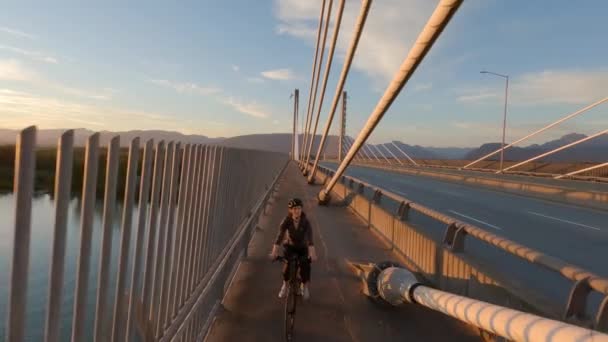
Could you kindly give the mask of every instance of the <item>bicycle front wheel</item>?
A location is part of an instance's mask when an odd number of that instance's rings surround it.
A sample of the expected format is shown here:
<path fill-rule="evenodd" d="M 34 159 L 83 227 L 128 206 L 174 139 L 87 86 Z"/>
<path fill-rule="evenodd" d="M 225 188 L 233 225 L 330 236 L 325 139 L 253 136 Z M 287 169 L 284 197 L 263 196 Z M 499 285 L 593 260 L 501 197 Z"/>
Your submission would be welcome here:
<path fill-rule="evenodd" d="M 294 335 L 295 317 L 296 309 L 297 293 L 294 289 L 290 289 L 289 293 L 286 300 L 285 309 L 285 341 L 292 341 Z"/>

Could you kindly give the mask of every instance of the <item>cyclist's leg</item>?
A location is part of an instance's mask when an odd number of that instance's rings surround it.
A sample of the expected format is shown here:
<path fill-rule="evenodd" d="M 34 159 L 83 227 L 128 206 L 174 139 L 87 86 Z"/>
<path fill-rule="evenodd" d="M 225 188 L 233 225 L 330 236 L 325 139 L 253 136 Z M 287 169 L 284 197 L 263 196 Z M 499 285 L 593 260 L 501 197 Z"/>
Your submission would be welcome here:
<path fill-rule="evenodd" d="M 285 262 L 283 266 L 283 270 L 282 274 L 284 282 L 287 283 L 289 280 L 290 274 L 289 263 Z M 286 259 L 287 258 L 293 253 L 292 247 L 286 244 L 284 245 L 283 246 L 283 255 Z"/>
<path fill-rule="evenodd" d="M 310 259 L 306 258 L 305 262 L 304 260 L 300 262 L 300 273 L 301 279 L 303 284 L 308 284 L 310 280 L 311 276 L 311 264 Z"/>

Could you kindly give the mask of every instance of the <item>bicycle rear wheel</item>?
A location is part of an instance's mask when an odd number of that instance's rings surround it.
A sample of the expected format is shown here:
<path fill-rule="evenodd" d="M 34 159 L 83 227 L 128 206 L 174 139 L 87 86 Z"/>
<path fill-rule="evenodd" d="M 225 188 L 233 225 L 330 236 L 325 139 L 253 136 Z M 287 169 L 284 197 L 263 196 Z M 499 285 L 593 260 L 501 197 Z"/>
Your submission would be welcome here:
<path fill-rule="evenodd" d="M 286 299 L 285 310 L 285 341 L 292 341 L 294 336 L 295 317 L 296 311 L 297 292 L 294 288 L 290 288 L 289 294 Z"/>

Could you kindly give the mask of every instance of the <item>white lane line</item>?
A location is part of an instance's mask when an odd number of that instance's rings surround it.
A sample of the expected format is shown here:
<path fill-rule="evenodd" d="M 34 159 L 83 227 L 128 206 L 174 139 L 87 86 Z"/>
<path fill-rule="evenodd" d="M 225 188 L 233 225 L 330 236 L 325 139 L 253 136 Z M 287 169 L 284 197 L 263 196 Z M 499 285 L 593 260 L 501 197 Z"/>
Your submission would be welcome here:
<path fill-rule="evenodd" d="M 406 197 L 409 196 L 405 193 L 400 191 L 394 190 L 394 192 L 402 196 Z"/>
<path fill-rule="evenodd" d="M 499 227 L 491 224 L 474 218 L 461 213 L 457 212 L 453 210 L 447 210 L 450 212 L 454 214 L 477 222 L 498 230 L 502 230 L 503 229 Z"/>
<path fill-rule="evenodd" d="M 536 212 L 528 211 L 528 213 L 538 216 L 550 219 L 567 223 L 578 226 L 595 230 L 600 231 L 600 229 L 596 227 L 590 226 L 583 224 L 567 220 L 554 217 L 542 214 Z"/>

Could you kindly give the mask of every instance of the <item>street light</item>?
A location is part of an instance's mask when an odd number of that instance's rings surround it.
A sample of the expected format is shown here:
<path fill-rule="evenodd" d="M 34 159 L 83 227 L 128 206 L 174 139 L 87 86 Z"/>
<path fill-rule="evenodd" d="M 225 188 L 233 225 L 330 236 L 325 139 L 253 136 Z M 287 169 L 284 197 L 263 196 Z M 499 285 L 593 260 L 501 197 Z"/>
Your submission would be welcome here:
<path fill-rule="evenodd" d="M 506 126 L 507 106 L 508 92 L 509 76 L 496 73 L 489 71 L 480 71 L 480 73 L 485 74 L 490 74 L 504 78 L 505 78 L 506 82 L 505 87 L 505 96 L 504 107 L 503 124 L 502 141 L 500 159 L 500 172 L 502 173 L 503 168 L 504 154 L 505 138 Z"/>

